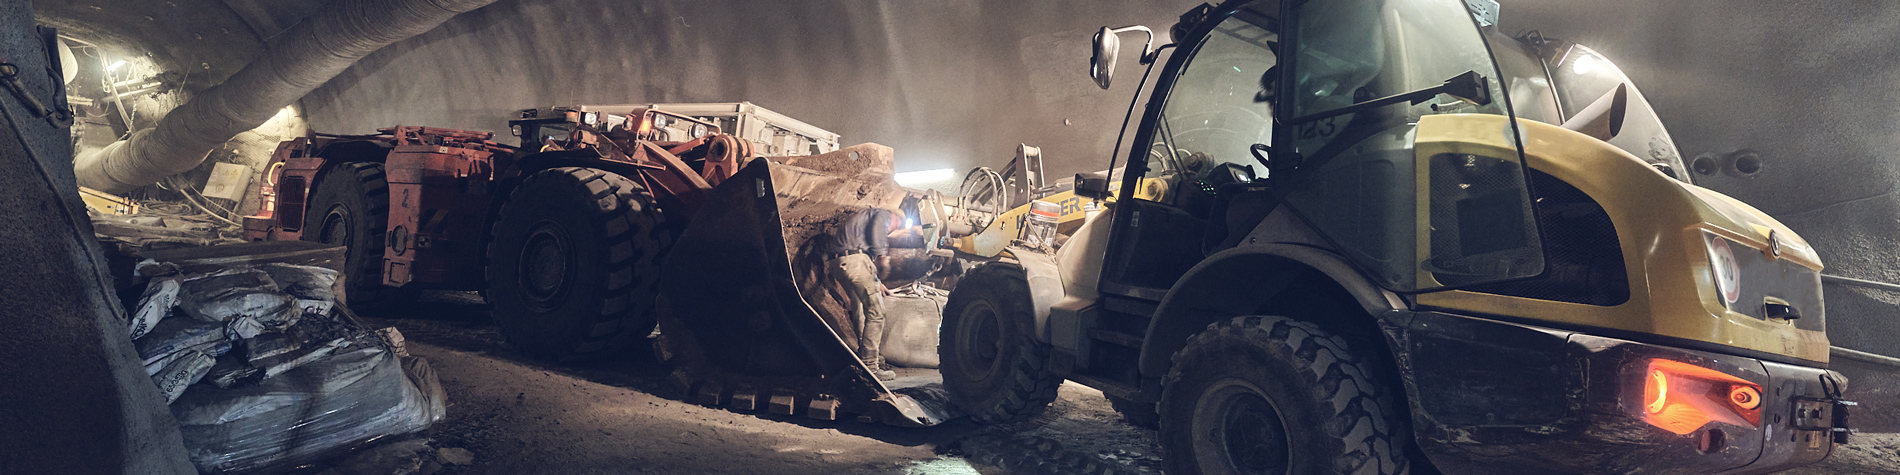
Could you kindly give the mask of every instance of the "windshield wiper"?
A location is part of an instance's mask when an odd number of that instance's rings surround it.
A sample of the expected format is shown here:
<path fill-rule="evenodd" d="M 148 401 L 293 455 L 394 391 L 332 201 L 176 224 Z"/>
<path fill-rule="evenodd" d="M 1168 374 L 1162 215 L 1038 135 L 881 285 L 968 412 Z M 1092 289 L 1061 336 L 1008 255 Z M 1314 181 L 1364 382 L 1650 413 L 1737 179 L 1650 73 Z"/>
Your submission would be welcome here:
<path fill-rule="evenodd" d="M 1406 93 L 1369 100 L 1338 108 L 1295 118 L 1289 123 L 1298 124 L 1358 112 L 1364 110 L 1408 101 L 1414 105 L 1430 100 L 1440 94 L 1445 94 L 1481 106 L 1491 104 L 1487 78 L 1474 71 L 1467 72 L 1446 80 L 1442 84 Z"/>

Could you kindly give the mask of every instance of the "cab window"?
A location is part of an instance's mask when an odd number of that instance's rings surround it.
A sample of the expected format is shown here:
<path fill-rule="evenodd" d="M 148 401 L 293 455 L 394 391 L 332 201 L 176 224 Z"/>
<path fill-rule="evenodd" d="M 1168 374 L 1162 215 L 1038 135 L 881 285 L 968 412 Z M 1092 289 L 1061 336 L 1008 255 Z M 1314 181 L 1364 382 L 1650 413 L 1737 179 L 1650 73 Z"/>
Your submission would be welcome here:
<path fill-rule="evenodd" d="M 1221 185 L 1252 182 L 1263 170 L 1250 153 L 1250 146 L 1269 142 L 1272 129 L 1270 96 L 1262 93 L 1262 79 L 1275 64 L 1273 49 L 1278 35 L 1271 30 L 1272 20 L 1256 11 L 1244 9 L 1217 26 L 1179 74 L 1161 114 L 1148 149 L 1146 173 L 1133 197 L 1174 206 L 1204 219 Z"/>

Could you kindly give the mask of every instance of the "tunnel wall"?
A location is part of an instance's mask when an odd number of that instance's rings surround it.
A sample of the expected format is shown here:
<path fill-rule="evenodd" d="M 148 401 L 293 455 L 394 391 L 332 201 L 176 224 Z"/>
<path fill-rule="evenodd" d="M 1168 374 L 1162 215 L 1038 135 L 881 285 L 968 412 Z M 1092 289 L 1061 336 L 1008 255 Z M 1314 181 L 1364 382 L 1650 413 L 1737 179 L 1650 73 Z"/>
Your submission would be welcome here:
<path fill-rule="evenodd" d="M 65 129 L 33 117 L 12 93 L 0 94 L 0 208 L 6 209 L 6 225 L 0 227 L 0 247 L 7 261 L 0 268 L 0 359 L 0 462 L 0 473 L 113 473 L 144 474 L 197 473 L 188 462 L 175 421 L 134 352 L 124 314 L 109 291 L 113 286 L 77 191 L 70 163 L 70 137 Z M 0 57 L 18 66 L 26 92 L 52 105 L 53 79 L 45 74 L 47 59 L 34 29 L 33 16 L 24 2 L 0 2 Z"/>
<path fill-rule="evenodd" d="M 504 132 L 510 112 L 536 106 L 657 102 L 752 102 L 842 134 L 846 143 L 875 142 L 895 147 L 899 171 L 1004 164 L 1019 142 L 1043 146 L 1053 174 L 1103 167 L 1140 72 L 1134 60 L 1122 61 L 1122 79 L 1112 91 L 1098 90 L 1087 76 L 1090 37 L 1097 27 L 1144 23 L 1164 31 L 1193 1 L 1130 2 L 977 0 L 929 2 L 848 0 L 778 1 L 722 0 L 707 1 L 507 0 L 454 19 L 435 31 L 378 52 L 303 100 L 309 119 L 319 131 L 359 133 L 397 124 L 420 124 Z M 1138 42 L 1122 52 L 1128 57 L 1138 54 Z"/>

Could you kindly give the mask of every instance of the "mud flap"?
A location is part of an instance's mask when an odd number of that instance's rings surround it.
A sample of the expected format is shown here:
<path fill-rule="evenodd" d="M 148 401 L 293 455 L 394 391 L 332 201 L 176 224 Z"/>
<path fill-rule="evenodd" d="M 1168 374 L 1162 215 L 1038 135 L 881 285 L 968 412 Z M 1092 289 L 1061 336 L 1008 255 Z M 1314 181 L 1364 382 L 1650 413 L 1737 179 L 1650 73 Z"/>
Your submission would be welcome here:
<path fill-rule="evenodd" d="M 800 291 L 813 285 L 802 281 L 793 259 L 811 238 L 823 232 L 852 211 L 901 199 L 902 192 L 890 179 L 890 149 L 868 143 L 821 156 L 797 157 L 817 166 L 809 168 L 771 159 L 756 159 L 711 191 L 665 261 L 658 305 L 662 351 L 676 367 L 675 378 L 695 403 L 833 420 L 846 413 L 901 426 L 930 426 L 948 419 L 942 404 L 894 392 L 873 377 L 846 342 Z M 823 165 L 858 166 L 826 169 Z"/>

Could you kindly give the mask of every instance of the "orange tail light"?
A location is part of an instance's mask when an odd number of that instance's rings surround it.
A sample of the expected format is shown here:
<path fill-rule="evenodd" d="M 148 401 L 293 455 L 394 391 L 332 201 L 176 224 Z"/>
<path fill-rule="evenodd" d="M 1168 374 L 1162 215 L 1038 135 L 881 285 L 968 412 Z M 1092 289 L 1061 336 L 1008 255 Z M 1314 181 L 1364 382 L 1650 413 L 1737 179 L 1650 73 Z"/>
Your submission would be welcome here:
<path fill-rule="evenodd" d="M 1649 363 L 1643 395 L 1644 421 L 1679 435 L 1686 435 L 1712 422 L 1717 422 L 1746 427 L 1759 426 L 1761 398 L 1759 386 L 1744 379 L 1711 369 L 1670 360 L 1654 359 Z"/>

